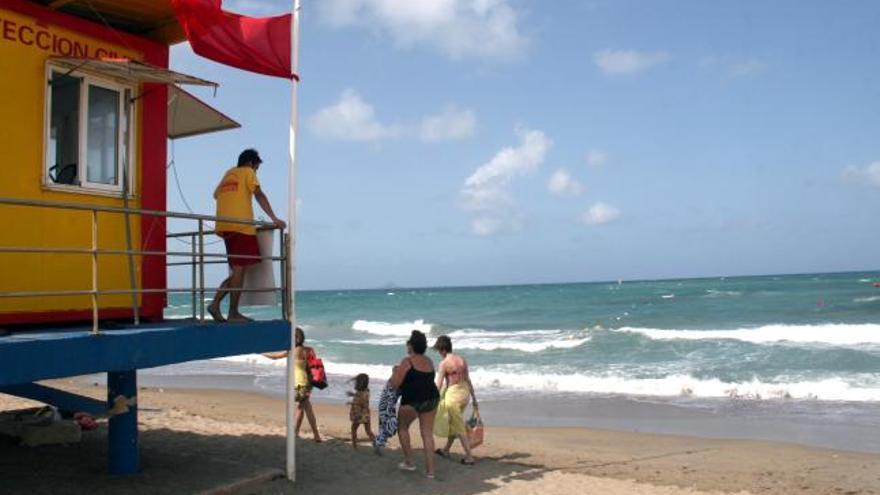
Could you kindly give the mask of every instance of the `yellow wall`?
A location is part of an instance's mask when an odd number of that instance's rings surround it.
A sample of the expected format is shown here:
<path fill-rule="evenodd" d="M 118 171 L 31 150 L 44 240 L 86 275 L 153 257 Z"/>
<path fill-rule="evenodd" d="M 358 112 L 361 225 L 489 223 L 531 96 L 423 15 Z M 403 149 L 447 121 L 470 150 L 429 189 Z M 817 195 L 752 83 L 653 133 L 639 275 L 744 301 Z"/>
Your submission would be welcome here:
<path fill-rule="evenodd" d="M 34 19 L 0 8 L 0 21 L 12 21 L 16 27 L 27 26 L 22 33 L 2 29 L 5 25 L 0 23 L 0 197 L 25 198 L 87 204 L 123 206 L 120 198 L 47 190 L 43 185 L 45 125 L 46 61 L 58 51 L 75 45 L 89 51 L 88 56 L 113 54 L 134 59 L 142 59 L 141 54 L 120 46 L 84 36 L 54 25 L 40 26 Z M 0 246 L 92 247 L 90 212 L 67 211 L 0 205 Z M 65 290 L 91 289 L 91 259 L 89 255 L 0 254 L 0 291 Z M 75 297 L 0 298 L 0 314 L 22 312 L 90 309 L 90 296 Z M 126 256 L 103 256 L 99 264 L 99 289 L 126 289 L 130 287 Z M 99 213 L 99 247 L 106 249 L 126 249 L 123 215 Z M 102 297 L 100 307 L 130 307 L 130 295 Z M 140 247 L 140 219 L 132 217 L 131 231 L 134 248 Z M 140 146 L 136 144 L 133 174 L 137 178 L 140 170 Z M 42 36 L 38 47 L 30 29 L 48 31 L 52 37 Z M 139 207 L 139 181 L 136 179 L 132 207 Z M 136 133 L 142 128 L 138 120 Z M 139 121 L 142 112 L 136 109 Z"/>

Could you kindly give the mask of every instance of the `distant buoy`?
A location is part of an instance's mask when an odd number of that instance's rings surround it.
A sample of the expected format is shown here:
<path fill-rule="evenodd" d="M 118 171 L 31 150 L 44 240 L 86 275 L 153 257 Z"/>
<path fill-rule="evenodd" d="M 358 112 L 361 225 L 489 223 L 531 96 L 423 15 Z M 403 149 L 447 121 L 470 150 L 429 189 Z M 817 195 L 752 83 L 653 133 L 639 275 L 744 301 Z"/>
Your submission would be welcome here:
<path fill-rule="evenodd" d="M 874 288 L 880 288 L 880 282 L 875 282 L 873 285 Z"/>

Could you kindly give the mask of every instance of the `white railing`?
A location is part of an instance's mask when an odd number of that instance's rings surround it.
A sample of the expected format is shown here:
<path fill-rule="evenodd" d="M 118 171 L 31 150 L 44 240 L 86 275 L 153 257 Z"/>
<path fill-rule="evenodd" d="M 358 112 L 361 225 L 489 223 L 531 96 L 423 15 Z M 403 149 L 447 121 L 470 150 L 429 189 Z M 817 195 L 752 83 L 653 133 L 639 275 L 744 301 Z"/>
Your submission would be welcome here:
<path fill-rule="evenodd" d="M 91 257 L 90 289 L 76 290 L 29 290 L 0 292 L 0 298 L 56 297 L 91 296 L 92 322 L 92 333 L 99 333 L 100 309 L 98 299 L 102 296 L 130 294 L 132 298 L 132 311 L 135 324 L 139 324 L 139 310 L 138 295 L 156 293 L 191 293 L 192 315 L 202 323 L 205 319 L 205 266 L 209 264 L 224 264 L 228 262 L 229 254 L 205 252 L 205 236 L 216 233 L 205 228 L 205 223 L 219 221 L 256 226 L 259 230 L 276 229 L 275 225 L 271 223 L 188 213 L 36 200 L 9 198 L 0 198 L 0 207 L 17 207 L 68 210 L 89 212 L 91 221 L 91 248 L 24 246 L 0 246 L 0 254 L 71 254 Z M 103 249 L 98 247 L 99 213 L 124 215 L 127 220 L 130 216 L 175 218 L 197 222 L 197 229 L 193 231 L 166 234 L 166 238 L 173 239 L 190 238 L 191 251 L 161 251 L 133 249 Z M 167 262 L 166 266 L 191 266 L 192 283 L 190 288 L 139 288 L 135 279 L 134 256 L 158 256 L 188 259 L 180 262 Z M 291 312 L 287 302 L 288 279 L 286 265 L 288 257 L 289 234 L 282 232 L 279 240 L 280 256 L 236 255 L 236 258 L 266 260 L 280 263 L 281 283 L 279 287 L 248 289 L 223 289 L 231 292 L 280 292 L 282 296 L 282 317 L 287 320 Z M 103 289 L 99 287 L 98 259 L 102 256 L 128 256 L 130 289 Z M 126 222 L 126 229 L 131 224 Z"/>

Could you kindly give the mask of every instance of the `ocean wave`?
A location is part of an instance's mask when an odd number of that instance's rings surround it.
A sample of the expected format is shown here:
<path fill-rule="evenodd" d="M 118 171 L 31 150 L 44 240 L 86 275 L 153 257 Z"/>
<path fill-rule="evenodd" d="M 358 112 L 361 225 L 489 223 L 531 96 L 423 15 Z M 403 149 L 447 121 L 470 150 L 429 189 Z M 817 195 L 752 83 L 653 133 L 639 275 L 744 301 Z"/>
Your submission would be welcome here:
<path fill-rule="evenodd" d="M 589 341 L 591 337 L 583 332 L 574 332 L 562 330 L 533 330 L 509 332 L 495 332 L 479 329 L 464 329 L 447 333 L 452 338 L 454 350 L 476 350 L 487 351 L 506 350 L 533 353 L 554 349 L 570 349 L 578 347 Z M 327 341 L 330 343 L 351 345 L 402 346 L 403 342 L 400 337 L 384 338 L 371 338 L 364 340 L 341 339 Z"/>
<path fill-rule="evenodd" d="M 803 399 L 829 401 L 844 401 L 867 402 L 880 401 L 880 379 L 873 374 L 864 374 L 850 377 L 838 377 L 818 380 L 786 381 L 777 382 L 754 380 L 743 382 L 726 382 L 716 378 L 703 379 L 683 374 L 676 374 L 655 378 L 632 377 L 621 374 L 597 374 L 549 372 L 543 373 L 521 366 L 482 368 L 472 367 L 471 378 L 475 388 L 514 392 L 527 391 L 538 394 L 554 392 L 656 397 L 719 398 L 761 400 L 772 399 Z M 327 374 L 339 376 L 354 376 L 360 373 L 367 373 L 373 379 L 384 380 L 391 376 L 392 365 L 325 362 Z M 286 360 L 271 360 L 260 355 L 246 355 L 223 358 L 219 360 L 284 368 Z"/>
<path fill-rule="evenodd" d="M 532 353 L 540 352 L 552 349 L 570 349 L 578 347 L 589 341 L 591 337 L 580 332 L 573 332 L 562 330 L 533 330 L 510 332 L 494 332 L 482 330 L 459 330 L 448 334 L 453 340 L 454 349 L 491 351 L 500 350 L 511 350 Z"/>
<path fill-rule="evenodd" d="M 737 297 L 742 295 L 742 292 L 738 291 L 728 291 L 711 289 L 707 289 L 704 297 L 708 298 L 729 297 Z"/>
<path fill-rule="evenodd" d="M 834 401 L 880 401 L 880 382 L 868 387 L 859 387 L 842 378 L 832 378 L 823 380 L 773 383 L 756 380 L 745 382 L 725 382 L 718 379 L 700 379 L 687 375 L 672 375 L 660 378 L 636 378 L 617 375 L 551 374 L 521 373 L 487 370 L 478 370 L 471 373 L 472 380 L 476 388 L 491 387 L 521 390 L 643 396 L 754 399 L 808 399 Z"/>
<path fill-rule="evenodd" d="M 389 377 L 392 369 L 391 365 L 362 364 L 348 363 L 338 363 L 325 361 L 324 363 L 326 372 L 331 375 L 354 376 L 360 373 L 366 373 L 373 378 L 385 378 Z M 248 354 L 246 355 L 232 356 L 215 359 L 218 361 L 238 363 L 253 366 L 253 365 L 276 368 L 285 368 L 288 360 L 285 358 L 275 360 L 266 357 L 260 354 Z"/>
<path fill-rule="evenodd" d="M 613 331 L 640 334 L 656 340 L 735 340 L 759 344 L 774 343 L 794 343 L 839 345 L 880 344 L 880 324 L 835 324 L 813 325 L 786 325 L 778 324 L 758 327 L 727 330 L 679 330 L 623 327 Z"/>
<path fill-rule="evenodd" d="M 880 296 L 872 296 L 870 297 L 855 298 L 852 302 L 873 302 L 880 301 Z"/>
<path fill-rule="evenodd" d="M 412 322 L 392 323 L 378 321 L 356 320 L 351 327 L 354 331 L 378 335 L 389 336 L 408 337 L 413 330 L 419 330 L 426 334 L 430 333 L 433 327 L 431 323 L 427 323 L 423 320 L 417 320 Z"/>

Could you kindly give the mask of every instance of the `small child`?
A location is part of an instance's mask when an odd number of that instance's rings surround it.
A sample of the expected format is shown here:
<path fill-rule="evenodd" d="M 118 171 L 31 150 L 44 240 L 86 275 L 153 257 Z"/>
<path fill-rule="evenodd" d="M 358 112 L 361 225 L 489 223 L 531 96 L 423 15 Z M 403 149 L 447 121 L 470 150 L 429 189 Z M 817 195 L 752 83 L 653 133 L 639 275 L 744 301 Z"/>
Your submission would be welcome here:
<path fill-rule="evenodd" d="M 379 421 L 379 434 L 377 438 L 373 443 L 374 452 L 378 455 L 382 455 L 382 448 L 384 448 L 388 439 L 396 434 L 398 429 L 397 407 L 397 403 L 400 397 L 399 389 L 393 388 L 390 377 L 380 396 L 378 409 Z M 392 377 L 398 367 L 394 366 L 392 370 Z"/>
<path fill-rule="evenodd" d="M 369 388 L 369 375 L 362 373 L 356 376 L 353 380 L 355 384 L 355 391 L 347 394 L 353 399 L 349 402 L 350 406 L 351 434 L 352 447 L 357 449 L 357 431 L 359 426 L 363 423 L 366 432 L 371 441 L 375 441 L 375 437 L 371 430 L 371 422 L 369 404 L 370 399 Z"/>

